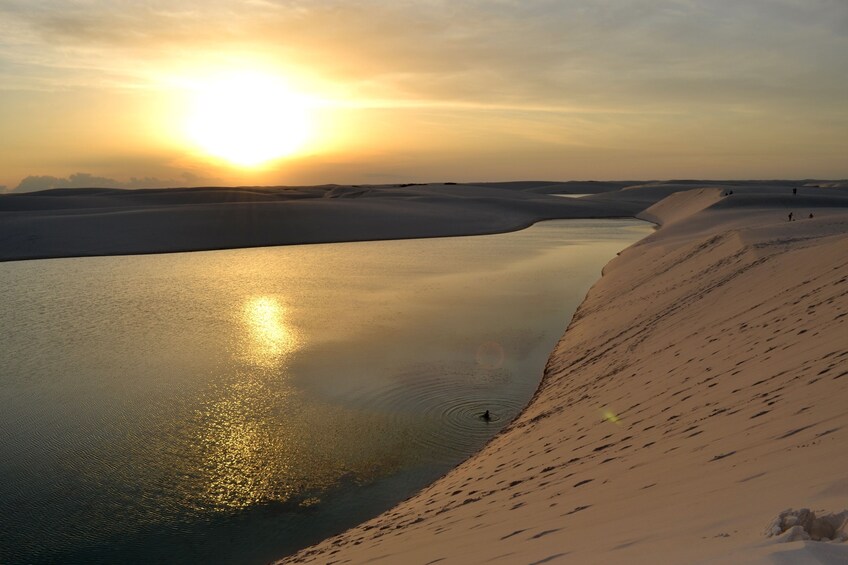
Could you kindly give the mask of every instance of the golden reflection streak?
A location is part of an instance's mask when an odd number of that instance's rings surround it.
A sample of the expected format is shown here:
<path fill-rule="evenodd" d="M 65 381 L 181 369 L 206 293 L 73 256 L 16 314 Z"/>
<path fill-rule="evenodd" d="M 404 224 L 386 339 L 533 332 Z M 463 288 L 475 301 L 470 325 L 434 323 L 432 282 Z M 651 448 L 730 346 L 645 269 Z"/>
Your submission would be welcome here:
<path fill-rule="evenodd" d="M 295 326 L 288 321 L 284 304 L 274 296 L 253 296 L 243 302 L 241 309 L 236 311 L 237 325 L 242 337 L 234 354 L 234 364 L 225 381 L 213 386 L 202 408 L 196 412 L 198 432 L 196 443 L 199 459 L 197 502 L 199 508 L 227 512 L 269 502 L 288 503 L 304 507 L 320 504 L 322 492 L 349 476 L 366 481 L 395 469 L 401 457 L 396 443 L 381 441 L 386 423 L 381 415 L 367 415 L 338 406 L 304 398 L 303 393 L 289 382 L 287 364 L 290 357 L 304 342 Z"/>
<path fill-rule="evenodd" d="M 286 358 L 298 347 L 297 332 L 286 322 L 286 309 L 279 299 L 271 296 L 255 296 L 246 300 L 240 313 L 239 325 L 243 328 L 244 337 L 236 356 L 242 363 L 241 369 L 236 371 L 231 381 L 215 392 L 200 416 L 204 422 L 200 442 L 204 454 L 205 500 L 217 508 L 243 508 L 262 501 L 287 499 L 292 493 L 292 487 L 278 480 L 288 475 L 294 462 L 299 456 L 295 447 L 290 442 L 291 431 L 276 424 L 275 408 L 285 404 L 292 391 L 283 378 Z"/>
<path fill-rule="evenodd" d="M 257 365 L 264 367 L 277 364 L 297 347 L 298 343 L 296 332 L 286 324 L 286 309 L 276 297 L 258 296 L 248 300 L 244 306 L 243 317 L 244 324 L 249 330 L 251 340 L 247 346 L 245 353 L 248 358 Z"/>

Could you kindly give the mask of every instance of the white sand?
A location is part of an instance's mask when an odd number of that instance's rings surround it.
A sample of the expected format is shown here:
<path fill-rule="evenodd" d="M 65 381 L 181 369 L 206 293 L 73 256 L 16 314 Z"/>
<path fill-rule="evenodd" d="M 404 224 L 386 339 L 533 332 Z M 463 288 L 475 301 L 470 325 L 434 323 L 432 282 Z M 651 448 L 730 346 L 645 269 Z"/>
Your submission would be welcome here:
<path fill-rule="evenodd" d="M 799 527 L 771 539 L 764 533 L 784 509 L 809 507 L 820 515 L 848 509 L 848 191 L 838 183 L 791 192 L 791 183 L 725 183 L 713 189 L 689 182 L 648 184 L 571 200 L 546 196 L 542 192 L 600 192 L 597 186 L 565 188 L 544 183 L 481 186 L 335 187 L 280 189 L 48 193 L 0 197 L 0 259 L 169 251 L 291 243 L 445 235 L 511 230 L 544 218 L 642 215 L 663 227 L 613 260 L 585 300 L 550 359 L 542 386 L 524 413 L 479 453 L 414 497 L 373 520 L 283 561 L 295 563 L 469 563 L 574 563 L 848 563 L 848 543 L 805 541 Z M 784 515 L 781 524 L 790 525 L 794 515 Z M 799 220 L 787 222 L 791 210 Z"/>
<path fill-rule="evenodd" d="M 642 214 L 664 227 L 613 260 L 590 292 L 549 361 L 542 386 L 526 411 L 478 454 L 417 495 L 375 519 L 287 559 L 284 563 L 552 563 L 848 563 L 848 542 L 788 541 L 792 536 L 765 537 L 766 528 L 784 509 L 808 507 L 820 514 L 848 509 L 848 201 L 844 192 L 804 191 L 794 196 L 762 189 L 725 196 L 721 187 L 674 194 Z M 791 223 L 785 218 L 790 209 L 803 218 Z"/>
<path fill-rule="evenodd" d="M 0 195 L 0 260 L 171 252 L 294 244 L 479 234 L 518 230 L 542 219 L 632 216 L 645 206 L 628 202 L 595 202 L 564 199 L 523 190 L 522 182 L 517 188 L 461 185 L 291 187 L 287 188 L 214 188 L 138 190 L 99 189 L 55 190 L 23 194 Z M 596 183 L 613 189 L 618 186 Z"/>

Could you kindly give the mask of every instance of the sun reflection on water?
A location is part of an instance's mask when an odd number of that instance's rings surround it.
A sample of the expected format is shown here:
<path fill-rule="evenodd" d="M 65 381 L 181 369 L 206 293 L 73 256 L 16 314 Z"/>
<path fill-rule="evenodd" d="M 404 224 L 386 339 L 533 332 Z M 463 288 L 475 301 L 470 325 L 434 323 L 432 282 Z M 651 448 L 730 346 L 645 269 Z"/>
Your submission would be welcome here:
<path fill-rule="evenodd" d="M 289 499 L 293 491 L 289 475 L 299 456 L 297 443 L 292 440 L 292 428 L 280 414 L 280 408 L 291 404 L 296 393 L 287 379 L 286 362 L 290 354 L 296 350 L 299 342 L 297 332 L 286 320 L 286 309 L 280 299 L 270 296 L 252 296 L 245 301 L 238 315 L 237 325 L 242 328 L 242 337 L 236 345 L 235 356 L 240 365 L 227 381 L 216 386 L 199 417 L 203 423 L 199 444 L 203 453 L 206 482 L 204 494 L 205 503 L 220 508 L 242 508 L 265 501 Z"/>
<path fill-rule="evenodd" d="M 244 353 L 257 365 L 265 367 L 277 364 L 296 348 L 298 344 L 297 334 L 290 325 L 286 324 L 286 308 L 277 298 L 268 296 L 258 296 L 247 299 L 243 312 L 243 323 L 249 330 L 250 340 L 246 345 Z"/>
<path fill-rule="evenodd" d="M 303 509 L 321 504 L 326 492 L 346 481 L 367 482 L 391 472 L 418 455 L 408 435 L 399 434 L 396 429 L 403 418 L 323 400 L 302 390 L 291 378 L 290 369 L 294 356 L 305 344 L 281 298 L 262 295 L 249 297 L 233 312 L 231 363 L 206 391 L 200 407 L 194 412 L 192 426 L 196 431 L 185 459 L 195 461 L 186 470 L 195 476 L 192 498 L 195 510 L 229 512 L 269 503 L 282 504 L 291 509 Z M 413 430 L 413 422 L 404 422 L 404 426 Z"/>

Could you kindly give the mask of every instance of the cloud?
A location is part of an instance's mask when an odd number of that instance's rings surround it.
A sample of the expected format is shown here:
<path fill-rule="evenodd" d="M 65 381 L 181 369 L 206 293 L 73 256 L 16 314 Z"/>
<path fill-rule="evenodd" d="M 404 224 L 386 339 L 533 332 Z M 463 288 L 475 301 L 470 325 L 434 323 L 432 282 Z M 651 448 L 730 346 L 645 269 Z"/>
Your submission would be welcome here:
<path fill-rule="evenodd" d="M 711 171 L 712 162 L 767 154 L 777 164 L 788 157 L 797 162 L 836 162 L 848 143 L 848 2 L 844 0 L 467 0 L 363 0 L 355 3 L 344 0 L 151 0 L 141 3 L 100 0 L 0 0 L 0 88 L 29 101 L 31 90 L 43 90 L 68 117 L 84 115 L 71 101 L 93 92 L 110 96 L 120 89 L 164 106 L 175 104 L 193 79 L 202 84 L 203 73 L 267 66 L 290 78 L 295 88 L 329 101 L 327 113 L 341 123 L 362 123 L 362 139 L 383 123 L 404 122 L 430 131 L 425 143 L 388 147 L 372 135 L 367 146 L 389 158 L 418 162 L 433 145 L 449 145 L 462 154 L 493 139 L 509 139 L 496 148 L 502 158 L 543 146 L 564 153 L 591 146 L 599 151 L 628 150 L 635 160 L 646 150 L 661 153 L 673 161 L 685 153 Z M 11 105 L 0 106 L 0 124 L 9 124 L 7 139 L 30 135 L 36 148 L 42 139 L 55 139 L 55 126 L 45 127 L 44 111 L 25 124 Z M 92 169 L 124 179 L 130 174 L 173 175 L 174 167 L 100 167 L 97 160 L 77 161 L 66 151 L 61 169 L 40 169 L 47 173 Z M 21 182 L 21 188 L 55 186 L 60 180 L 37 179 Z M 100 180 L 102 184 L 125 186 L 133 181 Z M 577 174 L 561 165 L 558 174 Z M 388 141 L 398 133 L 385 127 Z M 147 186 L 167 182 L 152 178 Z M 128 156 L 131 148 L 116 144 Z"/>
<path fill-rule="evenodd" d="M 180 175 L 180 180 L 165 180 L 152 177 L 145 177 L 141 178 L 131 177 L 126 183 L 111 178 L 96 176 L 86 173 L 75 173 L 66 178 L 57 177 L 46 175 L 33 175 L 25 177 L 11 193 L 24 193 L 59 188 L 115 188 L 126 189 L 149 188 L 165 188 L 195 186 L 209 180 L 187 172 Z"/>
<path fill-rule="evenodd" d="M 28 68 L 61 85 L 96 81 L 137 86 L 167 63 L 181 58 L 188 68 L 192 59 L 226 60 L 232 54 L 258 54 L 303 69 L 319 69 L 355 95 L 451 102 L 608 107 L 728 106 L 745 97 L 795 102 L 799 96 L 842 105 L 848 72 L 848 4 L 843 0 L 630 0 L 573 0 L 363 1 L 355 4 L 339 1 L 252 0 L 243 4 L 217 0 L 154 0 L 140 4 L 46 0 L 13 0 L 0 7 L 0 33 L 15 40 L 0 40 L 0 62 L 18 57 Z M 51 67 L 62 77 L 49 78 Z"/>

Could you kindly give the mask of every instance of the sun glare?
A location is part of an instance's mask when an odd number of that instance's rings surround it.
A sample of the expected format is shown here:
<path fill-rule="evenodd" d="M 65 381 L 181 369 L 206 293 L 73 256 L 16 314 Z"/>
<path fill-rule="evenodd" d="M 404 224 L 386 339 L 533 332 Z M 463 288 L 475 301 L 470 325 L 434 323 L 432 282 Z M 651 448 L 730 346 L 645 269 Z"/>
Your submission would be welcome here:
<path fill-rule="evenodd" d="M 203 152 L 238 166 L 254 167 L 275 159 L 292 155 L 304 147 L 312 132 L 309 99 L 290 90 L 282 80 L 270 74 L 244 72 L 230 74 L 203 81 L 195 86 L 186 128 L 190 140 Z"/>

